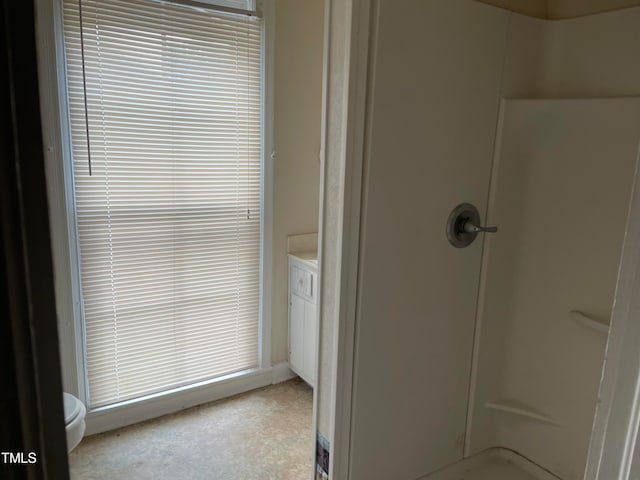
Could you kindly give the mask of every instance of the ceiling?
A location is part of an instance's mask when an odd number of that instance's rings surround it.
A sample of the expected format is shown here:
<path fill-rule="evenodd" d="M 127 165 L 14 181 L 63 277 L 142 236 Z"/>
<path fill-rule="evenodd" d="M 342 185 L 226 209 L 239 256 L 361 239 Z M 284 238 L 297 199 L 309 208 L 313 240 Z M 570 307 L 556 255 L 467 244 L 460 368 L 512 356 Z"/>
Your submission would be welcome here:
<path fill-rule="evenodd" d="M 489 4 L 527 15 L 539 18 L 552 19 L 558 19 L 571 18 L 614 10 L 637 6 L 640 6 L 640 0 L 475 0 L 484 3 Z"/>

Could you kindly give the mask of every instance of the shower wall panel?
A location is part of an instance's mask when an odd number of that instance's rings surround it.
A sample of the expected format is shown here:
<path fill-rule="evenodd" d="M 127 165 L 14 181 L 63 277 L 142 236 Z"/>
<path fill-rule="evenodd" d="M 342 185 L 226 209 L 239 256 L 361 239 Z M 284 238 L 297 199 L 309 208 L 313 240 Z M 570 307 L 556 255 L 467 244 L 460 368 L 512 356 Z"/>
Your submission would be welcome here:
<path fill-rule="evenodd" d="M 510 447 L 566 480 L 579 480 L 583 475 L 601 373 L 623 239 L 640 138 L 640 99 L 507 100 L 503 102 L 494 163 L 488 222 L 499 226 L 499 233 L 485 240 L 478 320 L 477 373 L 469 454 L 494 446 Z"/>

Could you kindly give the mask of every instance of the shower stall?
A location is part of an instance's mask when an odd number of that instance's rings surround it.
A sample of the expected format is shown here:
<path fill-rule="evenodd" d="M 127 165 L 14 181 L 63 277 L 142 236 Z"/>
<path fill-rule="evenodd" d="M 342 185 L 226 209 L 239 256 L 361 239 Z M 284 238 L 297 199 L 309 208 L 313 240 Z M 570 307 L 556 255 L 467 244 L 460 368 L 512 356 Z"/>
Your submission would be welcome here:
<path fill-rule="evenodd" d="M 469 0 L 404 0 L 371 2 L 356 326 L 348 469 L 352 480 L 481 480 L 584 479 L 608 336 L 637 164 L 640 131 L 640 7 L 564 20 L 540 20 Z"/>

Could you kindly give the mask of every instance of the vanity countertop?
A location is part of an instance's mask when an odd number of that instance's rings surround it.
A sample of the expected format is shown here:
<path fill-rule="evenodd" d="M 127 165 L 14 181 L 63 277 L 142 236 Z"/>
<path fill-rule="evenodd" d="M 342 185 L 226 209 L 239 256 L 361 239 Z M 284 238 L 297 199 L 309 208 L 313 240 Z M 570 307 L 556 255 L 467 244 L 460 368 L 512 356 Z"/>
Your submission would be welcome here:
<path fill-rule="evenodd" d="M 307 252 L 303 252 L 289 253 L 290 257 L 297 259 L 315 269 L 317 269 L 317 251 L 311 251 Z"/>

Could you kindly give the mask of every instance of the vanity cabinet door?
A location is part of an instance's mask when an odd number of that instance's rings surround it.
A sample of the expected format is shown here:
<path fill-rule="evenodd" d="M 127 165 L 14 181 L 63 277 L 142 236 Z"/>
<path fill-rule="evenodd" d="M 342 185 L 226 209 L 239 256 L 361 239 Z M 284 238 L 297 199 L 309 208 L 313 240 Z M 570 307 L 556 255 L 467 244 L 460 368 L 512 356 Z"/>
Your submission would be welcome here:
<path fill-rule="evenodd" d="M 290 366 L 297 374 L 303 374 L 304 370 L 304 328 L 306 303 L 304 299 L 293 293 L 290 297 L 289 340 L 289 360 Z"/>
<path fill-rule="evenodd" d="M 317 322 L 316 313 L 316 306 L 314 303 L 306 301 L 304 307 L 303 346 L 304 350 L 303 357 L 303 370 L 308 380 L 308 383 L 313 386 L 315 385 L 315 370 L 316 346 L 317 342 L 316 337 L 316 326 Z"/>

